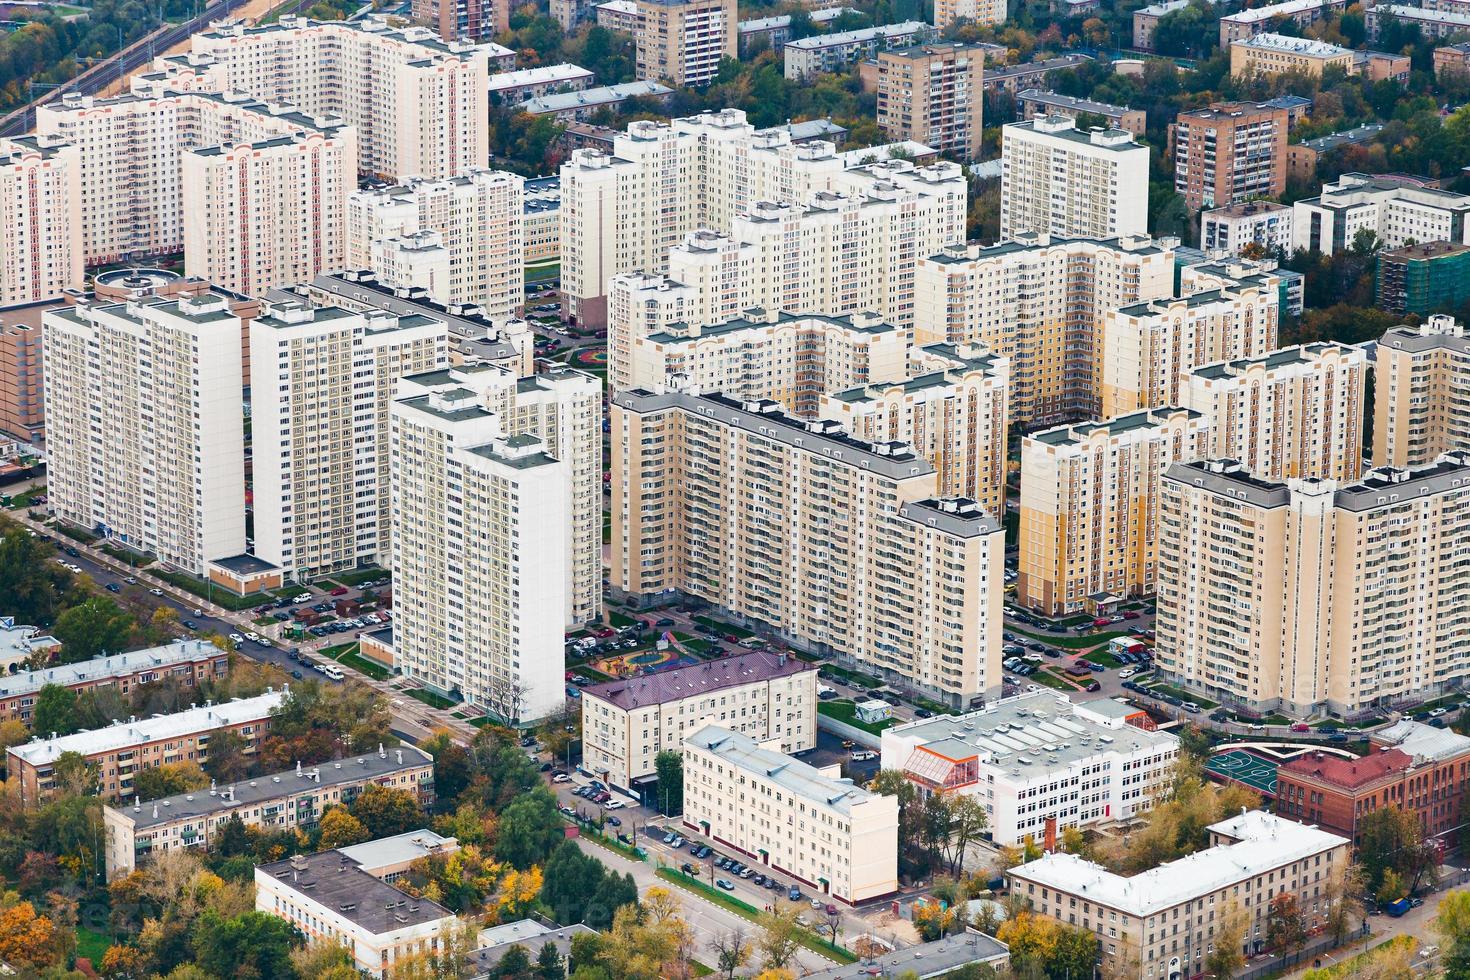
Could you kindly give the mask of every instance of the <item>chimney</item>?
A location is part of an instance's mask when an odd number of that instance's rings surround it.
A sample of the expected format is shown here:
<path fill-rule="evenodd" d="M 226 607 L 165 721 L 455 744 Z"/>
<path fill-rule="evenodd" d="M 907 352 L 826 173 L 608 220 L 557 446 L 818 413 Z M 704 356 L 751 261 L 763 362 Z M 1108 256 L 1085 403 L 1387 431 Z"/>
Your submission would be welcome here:
<path fill-rule="evenodd" d="M 379 743 L 378 749 L 378 753 L 381 758 L 386 758 L 386 754 L 383 743 Z"/>
<path fill-rule="evenodd" d="M 397 763 L 401 766 L 403 763 L 403 753 L 401 749 L 398 749 L 395 754 Z"/>

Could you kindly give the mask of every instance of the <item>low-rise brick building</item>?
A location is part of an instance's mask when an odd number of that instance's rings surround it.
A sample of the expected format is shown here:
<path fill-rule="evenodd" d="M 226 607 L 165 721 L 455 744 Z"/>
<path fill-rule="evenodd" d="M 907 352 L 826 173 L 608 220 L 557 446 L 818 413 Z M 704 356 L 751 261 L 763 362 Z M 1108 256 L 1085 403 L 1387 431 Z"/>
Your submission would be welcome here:
<path fill-rule="evenodd" d="M 29 725 L 37 695 L 44 686 L 54 685 L 75 691 L 114 686 L 125 698 L 139 685 L 173 678 L 185 687 L 194 687 L 205 681 L 222 678 L 228 671 L 228 653 L 211 643 L 199 640 L 181 640 L 170 644 L 69 664 L 18 673 L 0 679 L 0 719 L 19 720 Z"/>

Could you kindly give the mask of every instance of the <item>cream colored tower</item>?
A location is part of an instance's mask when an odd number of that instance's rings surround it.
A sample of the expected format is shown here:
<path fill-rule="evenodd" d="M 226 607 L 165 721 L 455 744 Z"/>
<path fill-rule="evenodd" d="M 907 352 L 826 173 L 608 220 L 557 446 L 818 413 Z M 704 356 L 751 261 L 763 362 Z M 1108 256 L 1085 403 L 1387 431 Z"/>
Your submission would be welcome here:
<path fill-rule="evenodd" d="M 1375 347 L 1375 407 L 1373 463 L 1378 466 L 1414 467 L 1425 465 L 1445 451 L 1470 449 L 1470 333 L 1449 316 L 1433 316 L 1418 327 L 1401 326 L 1388 331 Z"/>

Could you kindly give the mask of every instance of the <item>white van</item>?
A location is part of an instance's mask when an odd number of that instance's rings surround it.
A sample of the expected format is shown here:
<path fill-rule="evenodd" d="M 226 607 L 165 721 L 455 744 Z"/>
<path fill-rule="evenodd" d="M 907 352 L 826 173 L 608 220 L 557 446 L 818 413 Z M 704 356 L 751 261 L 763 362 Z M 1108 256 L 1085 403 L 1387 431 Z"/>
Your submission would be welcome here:
<path fill-rule="evenodd" d="M 321 664 L 317 667 L 323 674 L 334 680 L 343 680 L 344 676 L 342 672 L 338 666 L 334 664 Z"/>

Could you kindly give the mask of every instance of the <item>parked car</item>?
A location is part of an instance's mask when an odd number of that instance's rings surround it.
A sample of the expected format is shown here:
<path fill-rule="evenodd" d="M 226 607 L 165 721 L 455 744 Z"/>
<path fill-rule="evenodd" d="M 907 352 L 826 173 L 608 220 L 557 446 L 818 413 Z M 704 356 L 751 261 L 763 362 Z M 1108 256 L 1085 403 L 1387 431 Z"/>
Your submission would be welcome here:
<path fill-rule="evenodd" d="M 688 875 L 698 877 L 700 873 L 699 869 L 695 866 L 687 862 L 681 865 L 681 871 Z"/>
<path fill-rule="evenodd" d="M 1126 679 L 1134 676 L 1135 672 L 1133 669 L 1129 668 L 1120 671 L 1118 676 L 1122 679 Z"/>
<path fill-rule="evenodd" d="M 926 719 L 933 716 L 933 712 L 924 708 L 917 708 L 914 712 L 915 718 Z"/>
<path fill-rule="evenodd" d="M 721 878 L 716 881 L 717 886 L 722 889 L 729 891 L 733 891 L 735 886 L 732 882 L 725 878 Z"/>
<path fill-rule="evenodd" d="M 310 593 L 304 593 L 294 597 L 291 601 L 294 604 L 303 604 L 311 601 L 312 597 Z"/>
<path fill-rule="evenodd" d="M 329 595 L 336 596 L 346 595 L 349 591 L 347 587 L 339 586 L 330 591 Z"/>
<path fill-rule="evenodd" d="M 792 901 L 800 901 L 803 897 L 803 895 L 799 888 L 793 885 L 789 888 L 788 895 L 788 899 Z"/>
<path fill-rule="evenodd" d="M 1290 727 L 1290 731 L 1296 733 L 1306 733 L 1310 731 L 1310 726 L 1302 722 L 1292 723 Z"/>

